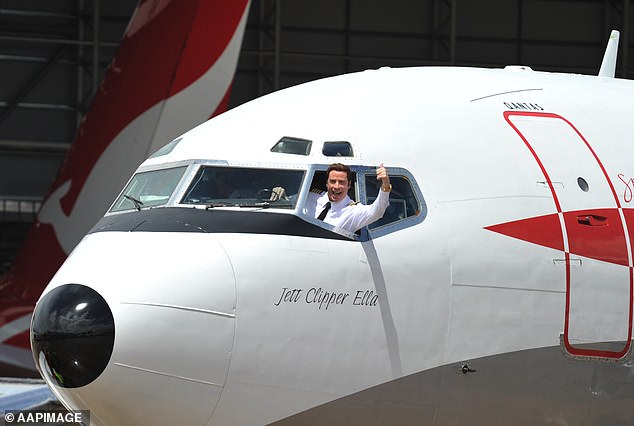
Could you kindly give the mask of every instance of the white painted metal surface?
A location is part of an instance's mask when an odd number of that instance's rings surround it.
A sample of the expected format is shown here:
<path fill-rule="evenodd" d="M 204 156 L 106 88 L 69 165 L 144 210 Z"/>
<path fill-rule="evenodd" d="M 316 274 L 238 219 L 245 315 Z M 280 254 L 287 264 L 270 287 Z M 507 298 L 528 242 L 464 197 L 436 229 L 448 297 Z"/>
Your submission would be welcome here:
<path fill-rule="evenodd" d="M 311 172 L 336 160 L 355 166 L 384 165 L 409 171 L 421 193 L 425 219 L 410 226 L 370 232 L 370 238 L 358 240 L 307 236 L 262 228 L 259 232 L 185 232 L 99 231 L 86 236 L 44 292 L 72 282 L 89 286 L 105 298 L 115 317 L 115 344 L 110 362 L 98 379 L 81 388 L 52 387 L 67 407 L 90 409 L 94 424 L 268 424 L 382 384 L 439 367 L 521 351 L 557 347 L 564 332 L 574 344 L 561 350 L 595 364 L 606 357 L 633 374 L 625 362 L 631 337 L 631 259 L 629 236 L 623 227 L 619 238 L 627 242 L 626 265 L 599 258 L 584 242 L 571 244 L 572 228 L 559 226 L 562 214 L 595 209 L 618 210 L 616 217 L 625 221 L 631 213 L 634 145 L 627 143 L 634 131 L 634 86 L 628 81 L 510 69 L 411 68 L 371 71 L 322 80 L 278 92 L 228 112 L 186 133 L 170 154 L 146 160 L 140 171 L 198 160 L 221 160 L 226 167 L 299 168 Z M 565 118 L 577 128 L 601 159 L 608 181 L 582 147 L 572 155 L 564 144 L 578 148 L 564 125 L 527 128 L 521 119 L 543 123 L 550 114 Z M 538 142 L 548 170 L 565 170 L 548 183 L 529 149 L 507 119 L 514 112 L 529 140 Z M 313 140 L 312 152 L 306 156 L 269 152 L 283 135 Z M 567 285 L 568 275 L 577 286 L 579 273 L 592 286 L 607 279 L 618 283 L 615 292 L 604 297 L 600 287 L 580 301 Z M 323 141 L 351 141 L 355 156 L 324 158 L 320 148 Z M 301 195 L 296 210 L 250 208 L 254 222 L 267 215 L 299 215 L 308 227 L 320 227 L 301 214 Z M 577 340 L 591 344 L 618 341 L 626 354 L 591 349 L 575 353 Z M 570 191 L 558 212 L 551 186 Z M 578 390 L 573 379 L 556 385 L 562 395 Z M 552 216 L 555 227 L 523 227 Z M 245 209 L 215 207 L 208 212 L 242 213 Z M 449 391 L 449 380 L 439 384 L 434 399 Z M 591 188 L 587 193 L 577 186 L 577 177 L 585 177 Z M 540 389 L 534 386 L 511 393 L 539 395 Z M 611 415 L 633 416 L 632 404 Z M 582 260 L 571 274 L 564 265 L 578 258 Z M 106 217 L 111 221 L 138 213 L 131 211 Z M 516 424 L 527 424 L 534 419 L 517 418 Z M 631 387 L 622 397 L 632 402 Z M 627 375 L 613 378 L 630 383 Z M 441 402 L 429 402 L 439 410 Z"/>

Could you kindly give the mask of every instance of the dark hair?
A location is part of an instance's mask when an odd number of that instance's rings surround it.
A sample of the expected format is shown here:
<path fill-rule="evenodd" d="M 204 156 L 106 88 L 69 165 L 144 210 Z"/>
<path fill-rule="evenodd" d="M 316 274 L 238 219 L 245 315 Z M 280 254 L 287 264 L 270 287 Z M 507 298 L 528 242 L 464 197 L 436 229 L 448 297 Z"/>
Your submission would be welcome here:
<path fill-rule="evenodd" d="M 331 171 L 346 172 L 348 182 L 350 183 L 352 182 L 353 174 L 351 170 L 348 166 L 341 163 L 332 163 L 328 168 L 326 174 L 326 178 L 328 179 Z"/>

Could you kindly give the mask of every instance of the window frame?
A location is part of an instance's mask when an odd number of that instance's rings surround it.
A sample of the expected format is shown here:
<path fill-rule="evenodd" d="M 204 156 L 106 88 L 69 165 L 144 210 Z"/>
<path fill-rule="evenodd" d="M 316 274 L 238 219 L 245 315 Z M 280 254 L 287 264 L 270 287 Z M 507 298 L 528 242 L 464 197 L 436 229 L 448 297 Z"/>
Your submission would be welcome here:
<path fill-rule="evenodd" d="M 308 173 L 305 167 L 290 167 L 287 165 L 280 165 L 268 164 L 264 165 L 252 163 L 245 164 L 232 162 L 231 164 L 226 162 L 202 161 L 204 162 L 197 161 L 189 174 L 183 183 L 181 190 L 177 195 L 175 191 L 175 205 L 181 207 L 198 208 L 205 207 L 206 203 L 185 203 L 185 198 L 193 188 L 194 182 L 202 168 L 224 168 L 233 170 L 237 169 L 260 170 L 267 172 L 276 171 L 282 172 L 285 171 L 302 172 L 301 182 L 297 189 L 300 194 L 303 189 L 304 185 Z M 266 209 L 281 210 L 296 213 L 298 208 L 299 201 L 301 197 L 298 196 L 293 207 L 282 207 L 276 206 L 274 202 L 268 203 L 265 199 Z M 238 208 L 243 210 L 247 208 L 261 209 L 265 206 L 249 207 L 228 205 L 217 208 Z"/>
<path fill-rule="evenodd" d="M 400 167 L 388 167 L 387 168 L 390 178 L 403 177 L 409 184 L 412 192 L 416 199 L 418 210 L 418 214 L 382 225 L 378 227 L 371 229 L 367 226 L 362 229 L 362 235 L 367 234 L 366 239 L 370 239 L 375 238 L 413 226 L 423 222 L 427 215 L 427 206 L 421 190 L 416 180 L 408 170 Z M 362 166 L 350 167 L 356 174 L 357 185 L 361 200 L 357 200 L 364 204 L 368 204 L 368 191 L 366 187 L 366 177 L 375 178 L 376 174 L 376 167 Z"/>
<path fill-rule="evenodd" d="M 365 241 L 407 228 L 421 223 L 427 215 L 427 207 L 421 190 L 416 180 L 408 170 L 398 167 L 388 167 L 389 176 L 402 177 L 407 180 L 417 201 L 418 209 L 418 214 L 371 229 L 366 226 L 356 233 L 335 227 L 313 217 L 304 210 L 309 192 L 316 173 L 325 172 L 330 164 L 314 164 L 308 167 L 305 181 L 301 189 L 301 194 L 297 202 L 297 214 L 304 219 L 319 226 L 346 236 L 352 240 Z M 368 205 L 367 194 L 367 189 L 365 184 L 366 176 L 376 176 L 376 167 L 355 165 L 349 165 L 354 176 L 351 188 L 355 195 L 355 201 Z"/>
<path fill-rule="evenodd" d="M 104 216 L 107 216 L 117 214 L 128 213 L 132 211 L 136 211 L 135 207 L 115 211 L 111 211 L 122 196 L 136 175 L 143 173 L 161 170 L 178 168 L 179 167 L 186 167 L 178 182 L 166 202 L 159 205 L 146 207 L 146 209 L 151 208 L 160 208 L 173 206 L 176 194 L 182 190 L 183 183 L 188 179 L 191 173 L 191 161 L 177 161 L 179 162 L 174 162 L 148 166 L 138 168 L 125 183 L 120 191 L 116 196 L 106 212 Z"/>
<path fill-rule="evenodd" d="M 134 177 L 139 173 L 177 167 L 186 166 L 185 170 L 167 202 L 158 206 L 149 208 L 179 207 L 190 208 L 200 208 L 194 204 L 180 204 L 200 168 L 204 166 L 213 166 L 235 168 L 247 167 L 252 168 L 288 170 L 298 170 L 304 172 L 303 180 L 300 186 L 298 197 L 294 209 L 283 208 L 277 209 L 273 204 L 262 211 L 272 210 L 296 215 L 306 221 L 354 240 L 363 242 L 375 238 L 416 225 L 424 221 L 428 213 L 427 205 L 419 186 L 413 175 L 406 169 L 398 167 L 387 167 L 390 177 L 403 177 L 408 181 L 419 207 L 418 214 L 371 229 L 366 226 L 356 233 L 339 228 L 318 220 L 306 212 L 306 203 L 316 174 L 327 170 L 330 164 L 274 163 L 247 162 L 219 160 L 202 160 L 198 159 L 150 165 L 141 167 L 133 173 L 108 209 L 106 216 L 127 213 L 134 210 L 134 208 L 116 211 L 111 211 Z M 349 165 L 354 177 L 350 192 L 354 191 L 356 201 L 367 205 L 367 190 L 365 182 L 367 176 L 375 177 L 376 167 L 356 165 Z M 237 207 L 225 207 L 229 209 L 245 209 Z M 254 210 L 263 210 L 259 206 Z"/>

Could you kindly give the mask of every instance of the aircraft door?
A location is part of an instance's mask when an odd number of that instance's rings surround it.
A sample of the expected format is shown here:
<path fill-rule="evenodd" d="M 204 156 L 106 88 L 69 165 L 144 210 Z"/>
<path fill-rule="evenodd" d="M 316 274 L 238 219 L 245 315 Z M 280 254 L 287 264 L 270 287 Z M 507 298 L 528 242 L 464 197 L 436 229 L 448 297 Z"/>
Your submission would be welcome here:
<path fill-rule="evenodd" d="M 552 194 L 558 220 L 561 226 L 562 258 L 552 260 L 562 268 L 566 291 L 565 320 L 562 344 L 567 353 L 572 356 L 596 358 L 621 358 L 629 352 L 631 336 L 632 312 L 632 259 L 626 223 L 619 201 L 603 165 L 589 143 L 571 123 L 559 115 L 546 113 L 509 111 L 505 113 L 506 120 L 520 137 L 533 156 L 541 172 L 537 185 L 544 185 L 544 190 Z"/>

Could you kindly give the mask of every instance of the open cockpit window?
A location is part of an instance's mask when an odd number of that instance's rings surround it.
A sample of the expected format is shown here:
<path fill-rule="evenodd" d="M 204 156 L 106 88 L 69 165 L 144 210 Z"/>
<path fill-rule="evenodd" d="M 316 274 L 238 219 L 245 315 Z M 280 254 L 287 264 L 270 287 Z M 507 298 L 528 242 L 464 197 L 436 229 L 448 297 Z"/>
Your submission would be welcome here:
<path fill-rule="evenodd" d="M 310 190 L 317 193 L 322 192 L 320 193 L 326 192 L 327 188 L 326 184 L 327 180 L 326 170 L 317 170 L 314 174 L 310 187 Z M 356 173 L 353 171 L 351 176 L 350 187 L 348 195 L 353 201 L 357 200 L 356 179 Z"/>
<path fill-rule="evenodd" d="M 351 238 L 363 241 L 369 238 L 374 238 L 418 224 L 425 219 L 427 211 L 423 196 L 411 173 L 404 169 L 396 167 L 388 167 L 392 189 L 389 196 L 389 204 L 381 218 L 356 231 L 349 230 L 344 224 L 342 228 L 320 221 L 313 222 L 329 229 L 334 226 L 334 231 L 345 235 Z M 381 182 L 376 179 L 376 167 L 358 166 L 350 166 L 352 174 L 350 187 L 348 194 L 351 200 L 367 205 L 374 203 L 380 190 Z M 322 195 L 326 189 L 326 173 L 324 169 L 328 166 L 316 166 L 311 179 L 310 191 Z M 309 195 L 299 211 L 312 221 L 318 217 L 319 210 L 317 198 Z"/>
<path fill-rule="evenodd" d="M 299 170 L 267 169 L 208 166 L 201 166 L 185 193 L 180 204 L 205 205 L 209 207 L 266 207 L 294 209 L 305 171 Z M 282 187 L 284 189 L 283 194 L 279 192 Z"/>
<path fill-rule="evenodd" d="M 135 174 L 114 204 L 110 211 L 114 212 L 133 209 L 140 210 L 143 208 L 154 207 L 166 204 L 174 190 L 178 184 L 186 169 L 186 166 L 178 167 L 142 172 Z"/>

